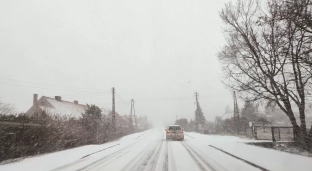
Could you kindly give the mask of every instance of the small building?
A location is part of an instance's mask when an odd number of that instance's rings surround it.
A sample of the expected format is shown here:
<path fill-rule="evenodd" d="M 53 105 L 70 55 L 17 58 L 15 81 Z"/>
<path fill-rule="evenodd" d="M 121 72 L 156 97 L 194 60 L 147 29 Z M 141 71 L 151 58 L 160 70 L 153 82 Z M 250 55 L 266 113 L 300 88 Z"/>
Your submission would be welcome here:
<path fill-rule="evenodd" d="M 72 102 L 62 100 L 61 96 L 55 96 L 55 98 L 54 98 L 43 96 L 38 100 L 38 95 L 34 93 L 33 98 L 33 104 L 31 108 L 26 112 L 26 115 L 32 117 L 40 116 L 45 113 L 46 114 L 52 116 L 52 115 L 63 116 L 78 118 L 86 111 L 87 107 L 86 105 L 80 104 L 76 100 Z"/>

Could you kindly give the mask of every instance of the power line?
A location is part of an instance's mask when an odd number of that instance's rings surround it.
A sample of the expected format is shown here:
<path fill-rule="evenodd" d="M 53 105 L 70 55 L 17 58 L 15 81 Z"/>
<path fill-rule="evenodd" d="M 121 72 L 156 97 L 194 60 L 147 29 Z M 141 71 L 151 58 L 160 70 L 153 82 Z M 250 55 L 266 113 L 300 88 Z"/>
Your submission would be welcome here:
<path fill-rule="evenodd" d="M 43 89 L 54 90 L 61 91 L 65 91 L 80 92 L 93 92 L 91 91 L 84 91 L 72 90 L 58 89 L 48 88 L 42 87 L 38 87 L 26 85 L 17 84 L 9 83 L 0 82 L 0 84 L 13 85 L 13 86 L 26 87 L 30 88 Z"/>
<path fill-rule="evenodd" d="M 64 95 L 62 96 L 69 97 L 77 97 L 81 99 L 82 98 L 94 97 L 98 96 L 102 96 L 108 94 L 112 94 L 110 93 L 104 92 L 106 93 L 99 93 L 91 95 L 83 96 L 73 96 L 75 95 L 69 96 Z"/>
<path fill-rule="evenodd" d="M 146 98 L 138 99 L 137 102 L 146 101 L 156 101 L 154 100 L 158 101 L 156 100 L 162 100 L 160 101 L 165 100 L 174 100 L 181 99 L 190 98 L 193 96 L 187 96 L 183 97 L 169 97 L 155 98 Z"/>
<path fill-rule="evenodd" d="M 7 80 L 19 82 L 27 83 L 31 84 L 44 85 L 50 86 L 63 88 L 78 89 L 83 89 L 90 90 L 99 91 L 104 90 L 102 89 L 87 88 L 75 87 L 71 87 L 56 85 L 50 84 L 38 83 L 26 81 L 19 80 L 13 79 L 4 78 L 0 78 L 0 79 L 5 80 Z M 111 89 L 103 89 L 105 90 L 109 90 Z"/>
<path fill-rule="evenodd" d="M 87 95 L 100 94 L 98 93 L 102 94 L 105 93 L 109 93 L 112 91 L 110 90 L 102 90 L 104 91 L 96 92 L 90 92 L 92 91 L 88 92 L 80 92 L 72 94 L 73 93 L 69 94 L 62 94 L 62 96 L 78 96 L 76 95 L 83 96 Z"/>
<path fill-rule="evenodd" d="M 129 103 L 127 102 L 125 100 L 124 101 L 122 97 L 121 99 L 121 96 L 119 94 L 115 93 L 117 98 L 120 100 L 121 100 L 122 103 L 127 104 Z"/>
<path fill-rule="evenodd" d="M 130 105 L 132 104 L 130 103 L 126 105 L 121 109 L 118 111 L 122 111 L 123 110 Z"/>
<path fill-rule="evenodd" d="M 192 96 L 189 96 L 185 97 L 169 97 L 157 98 L 153 99 L 153 98 L 140 99 L 136 102 L 147 102 L 152 101 L 150 102 L 159 101 L 164 101 L 179 100 L 183 100 L 181 99 L 185 100 L 192 99 Z"/>
<path fill-rule="evenodd" d="M 180 100 L 186 100 L 193 99 L 193 96 L 180 96 L 176 97 L 170 97 L 154 98 L 142 98 L 137 100 L 137 102 L 147 102 L 162 101 Z M 207 95 L 201 95 L 202 98 L 210 98 L 215 96 L 217 95 L 211 95 L 205 94 Z"/>

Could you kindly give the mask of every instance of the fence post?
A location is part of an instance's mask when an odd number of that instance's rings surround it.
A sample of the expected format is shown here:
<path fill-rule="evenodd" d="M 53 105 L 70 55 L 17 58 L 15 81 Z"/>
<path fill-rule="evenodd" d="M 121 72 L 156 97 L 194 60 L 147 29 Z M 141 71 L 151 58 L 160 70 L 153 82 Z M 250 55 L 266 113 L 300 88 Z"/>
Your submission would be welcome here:
<path fill-rule="evenodd" d="M 280 132 L 280 128 L 278 129 L 279 131 L 279 142 L 281 139 Z"/>
<path fill-rule="evenodd" d="M 257 134 L 257 127 L 254 127 L 255 139 L 258 139 Z"/>
<path fill-rule="evenodd" d="M 276 142 L 274 135 L 274 127 L 271 127 L 272 139 L 273 142 Z"/>
<path fill-rule="evenodd" d="M 296 134 L 293 127 L 293 140 L 294 142 L 296 138 Z"/>
<path fill-rule="evenodd" d="M 251 130 L 252 134 L 252 138 L 255 138 L 254 133 L 254 126 L 252 124 Z"/>

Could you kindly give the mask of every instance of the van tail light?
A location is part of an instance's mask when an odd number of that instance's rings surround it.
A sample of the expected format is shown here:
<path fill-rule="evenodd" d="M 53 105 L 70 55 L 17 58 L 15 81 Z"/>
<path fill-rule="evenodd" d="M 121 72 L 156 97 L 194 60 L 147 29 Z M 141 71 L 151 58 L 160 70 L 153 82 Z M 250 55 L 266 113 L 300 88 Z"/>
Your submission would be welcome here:
<path fill-rule="evenodd" d="M 179 131 L 182 133 L 183 133 L 183 130 Z"/>
<path fill-rule="evenodd" d="M 168 133 L 170 133 L 169 129 L 167 132 Z"/>

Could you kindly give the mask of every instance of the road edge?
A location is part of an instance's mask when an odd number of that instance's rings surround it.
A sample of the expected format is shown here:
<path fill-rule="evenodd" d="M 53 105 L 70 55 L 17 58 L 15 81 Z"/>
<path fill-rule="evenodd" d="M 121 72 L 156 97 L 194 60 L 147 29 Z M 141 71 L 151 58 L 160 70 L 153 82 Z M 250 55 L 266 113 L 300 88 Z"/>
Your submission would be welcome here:
<path fill-rule="evenodd" d="M 212 145 L 209 145 L 209 146 L 222 152 L 233 157 L 242 161 L 250 165 L 259 169 L 263 171 L 269 171 L 269 170 L 258 165 L 256 165 L 256 164 L 241 158 L 225 151 Z"/>
<path fill-rule="evenodd" d="M 114 145 L 103 149 L 89 154 L 82 157 L 79 159 L 82 159 L 89 156 L 94 154 L 108 149 L 114 147 L 118 145 L 120 145 L 120 143 Z"/>

